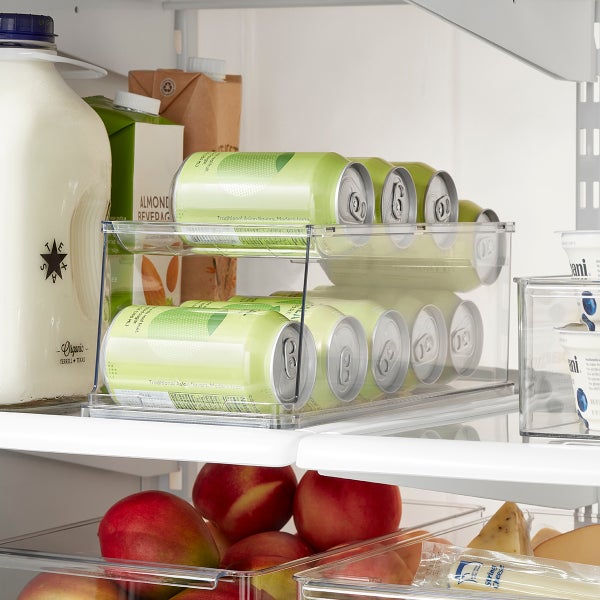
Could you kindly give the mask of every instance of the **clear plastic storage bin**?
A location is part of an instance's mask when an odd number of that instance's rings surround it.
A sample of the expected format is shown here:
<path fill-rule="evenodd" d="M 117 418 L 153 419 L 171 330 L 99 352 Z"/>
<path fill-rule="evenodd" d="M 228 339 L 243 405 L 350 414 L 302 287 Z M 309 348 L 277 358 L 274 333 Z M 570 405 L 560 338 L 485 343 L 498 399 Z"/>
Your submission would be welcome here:
<path fill-rule="evenodd" d="M 42 574 L 52 574 L 62 577 L 61 584 L 66 592 L 74 584 L 107 587 L 111 593 L 105 596 L 97 595 L 95 590 L 77 597 L 117 598 L 121 600 L 132 600 L 139 597 L 136 593 L 144 585 L 146 597 L 169 597 L 169 590 L 154 594 L 154 586 L 173 586 L 173 592 L 194 589 L 206 600 L 296 600 L 298 587 L 292 576 L 297 572 L 313 567 L 323 560 L 333 560 L 343 552 L 362 551 L 371 544 L 387 543 L 392 536 L 387 536 L 370 541 L 342 547 L 274 567 L 251 571 L 243 571 L 176 566 L 172 565 L 108 561 L 101 558 L 97 534 L 99 519 L 67 525 L 53 529 L 0 541 L 0 580 L 3 598 L 7 600 L 17 599 L 22 590 L 34 579 Z M 482 511 L 480 506 L 469 505 L 428 503 L 406 500 L 403 506 L 402 533 L 424 528 L 432 532 L 481 519 Z"/>
<path fill-rule="evenodd" d="M 300 599 L 305 600 L 340 600 L 358 597 L 370 600 L 467 600 L 532 598 L 532 594 L 507 593 L 495 588 L 488 593 L 420 583 L 405 583 L 401 572 L 389 568 L 396 563 L 395 557 L 399 555 L 410 568 L 407 577 L 416 569 L 425 542 L 441 541 L 463 549 L 479 533 L 489 517 L 475 521 L 437 529 L 435 533 L 424 531 L 412 539 L 408 536 L 400 536 L 384 545 L 366 545 L 362 554 L 357 554 L 298 573 L 295 577 L 300 585 Z M 525 511 L 525 516 L 529 519 L 532 536 L 546 528 L 552 528 L 564 532 L 583 525 L 598 523 L 598 514 L 567 511 Z M 600 568 L 585 565 L 584 570 L 588 573 L 597 573 L 600 581 Z M 551 600 L 556 596 L 545 595 L 538 590 L 528 590 L 538 592 L 536 597 Z M 586 597 L 577 595 L 577 590 L 572 597 Z M 556 597 L 567 597 L 558 593 Z"/>
<path fill-rule="evenodd" d="M 195 225 L 168 223 L 105 222 L 105 242 L 103 306 L 101 313 L 96 387 L 89 404 L 89 415 L 251 425 L 274 428 L 290 428 L 434 401 L 439 398 L 476 391 L 496 396 L 512 392 L 512 383 L 508 381 L 508 324 L 510 281 L 510 246 L 512 223 L 459 223 L 439 225 L 289 226 Z M 185 298 L 178 307 L 168 293 L 169 269 L 180 255 L 234 256 L 238 258 L 237 296 L 217 301 L 206 298 Z M 162 258 L 158 268 L 151 265 L 154 258 Z"/>
<path fill-rule="evenodd" d="M 596 332 L 596 298 L 600 298 L 600 281 L 586 281 L 565 277 L 518 278 L 519 320 L 519 377 L 520 427 L 522 435 L 585 440 L 600 440 L 600 395 L 600 329 Z"/>

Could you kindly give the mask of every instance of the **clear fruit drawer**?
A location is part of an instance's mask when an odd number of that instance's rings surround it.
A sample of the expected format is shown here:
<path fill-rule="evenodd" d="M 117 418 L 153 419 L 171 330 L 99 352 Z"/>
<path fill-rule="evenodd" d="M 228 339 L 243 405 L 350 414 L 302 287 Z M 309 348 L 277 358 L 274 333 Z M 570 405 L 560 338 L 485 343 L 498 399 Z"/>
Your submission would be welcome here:
<path fill-rule="evenodd" d="M 426 531 L 414 532 L 385 544 L 366 546 L 363 553 L 345 557 L 296 574 L 301 600 L 338 600 L 358 597 L 369 600 L 466 600 L 543 598 L 547 600 L 562 598 L 586 600 L 597 597 L 600 587 L 600 569 L 597 565 L 594 536 L 599 536 L 598 514 L 558 510 L 544 511 L 535 506 L 523 511 L 525 519 L 524 528 L 530 541 L 529 554 L 521 553 L 515 544 L 517 532 L 510 524 L 506 513 L 502 513 L 500 522 L 493 522 L 494 516 L 441 530 L 436 535 Z M 470 546 L 489 523 L 488 537 Z"/>
<path fill-rule="evenodd" d="M 404 500 L 401 527 L 398 533 L 358 544 L 350 545 L 275 566 L 244 571 L 128 561 L 108 561 L 101 557 L 98 536 L 98 526 L 100 519 L 71 524 L 50 530 L 25 535 L 0 542 L 0 580 L 3 598 L 20 600 L 61 597 L 77 599 L 136 600 L 140 598 L 171 598 L 185 600 L 296 600 L 297 586 L 293 578 L 295 573 L 334 559 L 342 554 L 362 551 L 371 544 L 387 543 L 392 537 L 406 535 L 411 531 L 425 528 L 433 533 L 480 520 L 482 513 L 481 507 L 470 505 L 428 503 Z"/>

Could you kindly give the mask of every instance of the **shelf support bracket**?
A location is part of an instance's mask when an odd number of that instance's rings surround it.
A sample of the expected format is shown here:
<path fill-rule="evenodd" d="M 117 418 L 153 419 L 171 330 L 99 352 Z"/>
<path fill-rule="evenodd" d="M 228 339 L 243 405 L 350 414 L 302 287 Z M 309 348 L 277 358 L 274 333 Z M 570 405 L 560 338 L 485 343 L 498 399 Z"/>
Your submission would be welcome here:
<path fill-rule="evenodd" d="M 196 10 L 185 9 L 178 9 L 174 11 L 174 44 L 176 55 L 176 66 L 178 69 L 187 70 L 188 58 L 191 56 L 197 56 L 198 38 L 198 31 L 197 22 L 198 14 Z"/>
<path fill-rule="evenodd" d="M 600 80 L 597 73 L 592 81 L 583 81 L 578 83 L 576 87 L 576 188 L 575 192 L 576 204 L 576 230 L 600 230 Z M 600 18 L 600 2 L 596 1 L 595 6 L 594 33 L 597 61 L 600 60 L 599 44 Z"/>

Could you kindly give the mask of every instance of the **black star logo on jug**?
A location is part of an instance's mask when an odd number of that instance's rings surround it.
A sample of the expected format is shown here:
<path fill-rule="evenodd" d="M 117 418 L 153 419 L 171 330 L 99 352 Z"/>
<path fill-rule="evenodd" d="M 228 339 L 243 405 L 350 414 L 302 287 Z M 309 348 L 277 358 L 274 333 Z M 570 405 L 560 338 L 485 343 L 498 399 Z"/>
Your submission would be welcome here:
<path fill-rule="evenodd" d="M 51 278 L 54 284 L 59 276 L 62 280 L 62 270 L 66 270 L 67 265 L 63 262 L 67 255 L 66 253 L 62 253 L 63 243 L 58 244 L 54 238 L 51 248 L 48 242 L 45 245 L 49 252 L 40 254 L 40 255 L 45 261 L 40 268 L 46 271 L 46 275 L 45 279 Z"/>

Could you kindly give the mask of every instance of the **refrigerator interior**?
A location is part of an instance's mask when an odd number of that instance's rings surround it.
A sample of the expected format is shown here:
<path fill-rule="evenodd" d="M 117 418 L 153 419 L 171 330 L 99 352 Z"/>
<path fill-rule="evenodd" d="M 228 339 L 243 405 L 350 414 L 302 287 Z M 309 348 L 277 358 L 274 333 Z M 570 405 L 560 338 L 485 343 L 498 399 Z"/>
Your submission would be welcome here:
<path fill-rule="evenodd" d="M 512 243 L 512 275 L 519 276 L 567 274 L 569 265 L 556 231 L 575 228 L 576 83 L 553 78 L 412 5 L 197 10 L 197 56 L 225 58 L 228 73 L 243 75 L 241 149 L 251 151 L 334 151 L 346 156 L 379 156 L 393 160 L 422 161 L 452 173 L 461 197 L 495 210 L 503 221 L 515 221 Z M 3 451 L 0 513 L 11 516 L 0 521 L 0 539 L 100 516 L 112 502 L 134 491 L 153 488 L 166 489 L 189 497 L 191 484 L 201 462 L 186 463 L 177 460 L 104 458 Z M 80 95 L 102 94 L 108 96 L 127 86 L 127 70 L 175 66 L 173 13 L 154 0 L 87 2 L 52 2 L 4 0 L 2 10 L 54 13 L 61 51 L 107 68 L 110 75 L 106 79 L 71 82 Z M 296 286 L 284 269 L 266 268 L 259 261 L 239 260 L 238 285 L 240 293 L 254 294 L 267 287 L 286 289 Z M 473 425 L 482 439 L 503 441 L 519 434 L 515 411 L 506 417 L 478 418 Z M 501 500 L 486 498 L 484 485 L 480 499 L 445 491 L 443 486 L 406 490 L 412 497 L 482 504 L 493 511 Z M 509 368 L 518 369 L 516 288 L 511 291 Z M 391 432 L 391 436 L 435 437 L 438 425 Z M 102 15 L 102 32 L 92 25 Z M 143 35 L 131 35 L 134 27 L 143 27 Z"/>

